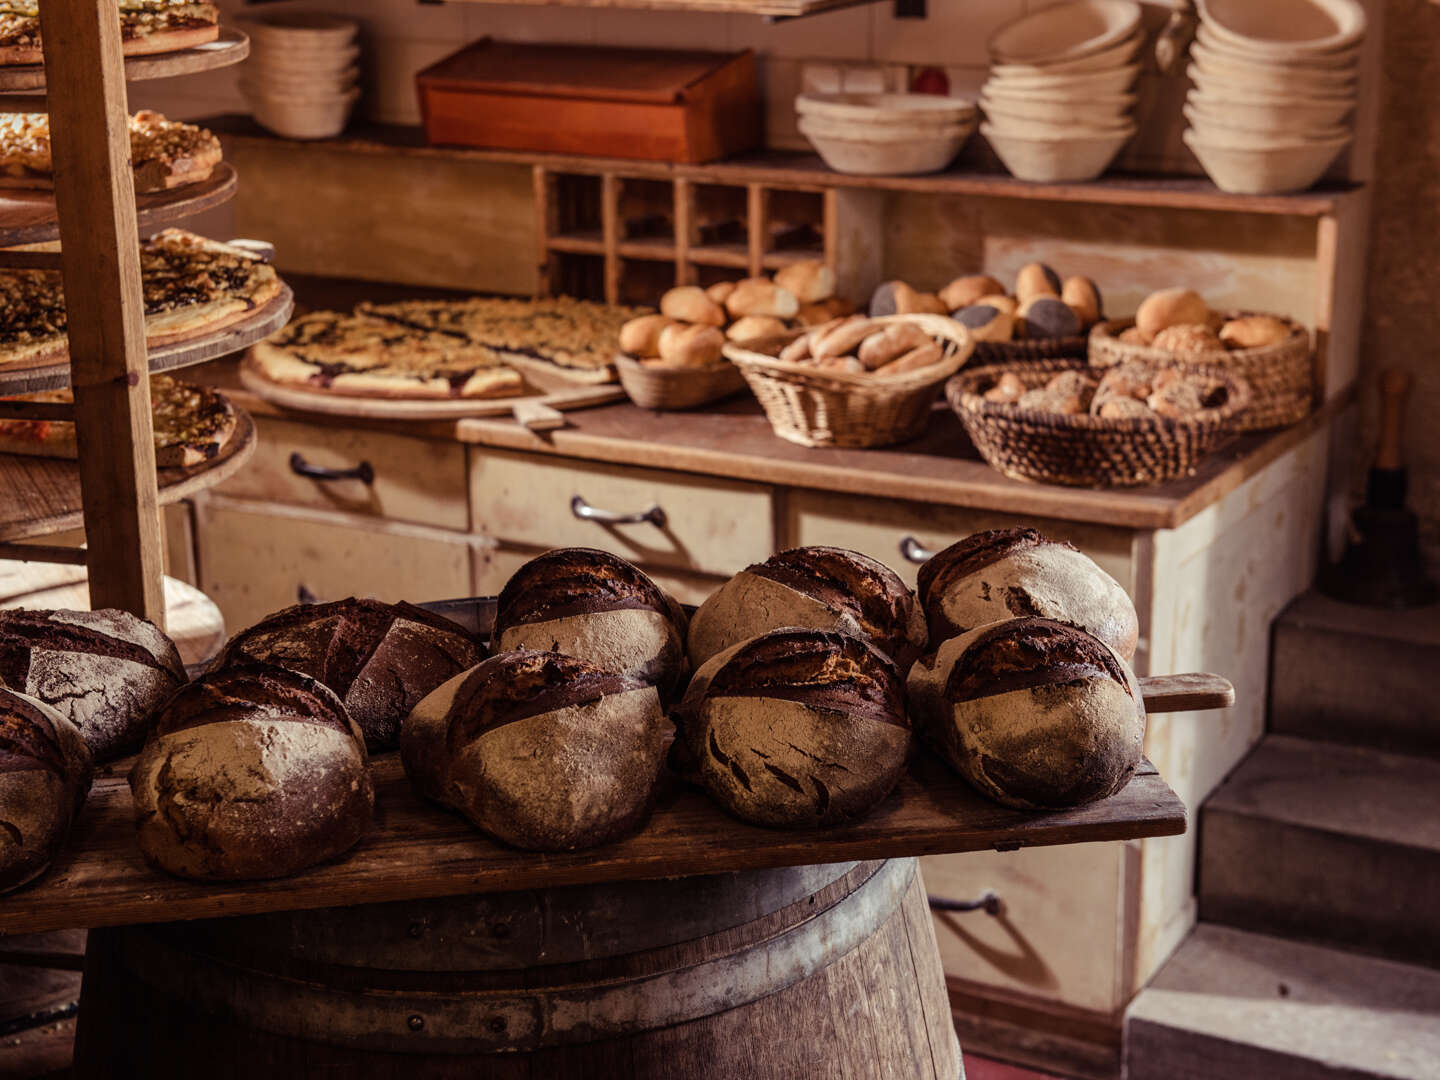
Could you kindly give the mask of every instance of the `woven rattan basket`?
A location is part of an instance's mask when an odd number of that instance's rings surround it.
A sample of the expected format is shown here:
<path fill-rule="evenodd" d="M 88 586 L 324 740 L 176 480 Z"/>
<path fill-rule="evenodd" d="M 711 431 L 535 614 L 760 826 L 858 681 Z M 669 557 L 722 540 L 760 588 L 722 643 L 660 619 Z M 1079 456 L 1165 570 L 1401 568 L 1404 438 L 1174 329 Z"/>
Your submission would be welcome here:
<path fill-rule="evenodd" d="M 704 367 L 676 367 L 643 363 L 625 353 L 616 356 L 616 365 L 620 383 L 632 401 L 639 407 L 661 411 L 677 411 L 698 408 L 741 392 L 745 389 L 745 380 L 740 370 L 727 360 Z"/>
<path fill-rule="evenodd" d="M 739 345 L 728 343 L 723 352 L 740 369 L 779 438 L 810 447 L 864 448 L 891 445 L 912 439 L 922 434 L 943 384 L 968 360 L 974 344 L 967 330 L 954 320 L 938 315 L 914 314 L 882 317 L 874 321 L 881 324 L 904 321 L 916 323 L 944 345 L 943 361 L 930 367 L 891 378 L 818 371 L 803 364 L 780 361 L 774 354 L 798 334 Z"/>
<path fill-rule="evenodd" d="M 1225 439 L 1248 402 L 1248 387 L 1227 370 L 1205 369 L 1225 383 L 1225 404 L 1182 419 L 1162 418 L 1104 419 L 1089 415 L 1061 415 L 986 401 L 982 395 L 1007 371 L 1015 373 L 1029 390 L 1042 386 L 1058 372 L 1082 368 L 1075 363 L 1056 362 L 1015 367 L 991 366 L 959 374 L 946 385 L 947 397 L 981 455 L 990 465 L 1011 478 L 1085 487 L 1137 486 L 1163 483 L 1190 475 L 1202 459 Z"/>
<path fill-rule="evenodd" d="M 1237 420 L 1236 431 L 1256 431 L 1288 426 L 1309 415 L 1314 405 L 1315 379 L 1312 343 L 1308 330 L 1291 320 L 1285 319 L 1292 329 L 1290 337 L 1276 345 L 1256 348 L 1180 355 L 1152 347 L 1119 341 L 1119 334 L 1134 325 L 1133 319 L 1104 321 L 1092 329 L 1089 344 L 1089 363 L 1095 367 L 1108 367 L 1131 359 L 1158 365 L 1179 364 L 1186 367 L 1204 367 L 1222 370 L 1247 383 L 1251 402 L 1244 416 Z M 1226 319 L 1238 318 L 1251 312 L 1227 313 Z"/>
<path fill-rule="evenodd" d="M 972 361 L 976 365 L 1018 364 L 1057 360 L 1072 360 L 1082 362 L 1086 359 L 1088 340 L 1085 336 L 996 342 L 976 341 Z"/>

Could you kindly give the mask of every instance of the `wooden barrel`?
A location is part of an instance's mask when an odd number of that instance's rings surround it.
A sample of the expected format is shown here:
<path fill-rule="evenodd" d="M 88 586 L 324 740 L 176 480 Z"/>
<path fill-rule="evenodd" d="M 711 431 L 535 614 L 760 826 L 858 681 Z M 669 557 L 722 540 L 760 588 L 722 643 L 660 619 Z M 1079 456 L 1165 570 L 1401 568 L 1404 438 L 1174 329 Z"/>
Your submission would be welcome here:
<path fill-rule="evenodd" d="M 746 1078 L 840 1077 L 952 1080 L 963 1076 L 936 944 L 915 859 L 904 859 L 345 908 L 91 932 L 73 1075 L 224 1080 L 243 1077 L 568 1078 Z"/>

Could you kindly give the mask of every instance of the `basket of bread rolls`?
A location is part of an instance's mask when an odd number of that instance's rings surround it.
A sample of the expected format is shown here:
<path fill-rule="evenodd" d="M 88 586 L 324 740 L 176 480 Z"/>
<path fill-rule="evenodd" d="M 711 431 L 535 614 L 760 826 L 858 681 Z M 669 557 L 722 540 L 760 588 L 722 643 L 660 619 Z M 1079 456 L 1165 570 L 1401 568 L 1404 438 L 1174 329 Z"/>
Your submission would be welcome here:
<path fill-rule="evenodd" d="M 1250 400 L 1246 383 L 1225 369 L 1131 361 L 1102 370 L 1060 360 L 1017 366 L 989 366 L 959 375 L 946 386 L 947 397 L 984 460 L 1010 478 L 1086 487 L 1134 486 L 1163 483 L 1190 475 L 1201 460 L 1227 437 Z"/>
<path fill-rule="evenodd" d="M 725 343 L 770 339 L 854 310 L 835 297 L 835 272 L 818 260 L 805 260 L 780 269 L 772 278 L 760 277 L 718 282 L 706 288 L 687 284 L 670 289 L 661 298 L 659 313 L 637 318 L 622 326 L 616 364 L 621 384 L 635 405 L 656 410 L 684 410 L 706 405 L 742 391 L 746 383 L 740 371 L 721 352 Z"/>
<path fill-rule="evenodd" d="M 1193 289 L 1171 288 L 1152 293 L 1141 304 L 1134 319 L 1101 322 L 1092 329 L 1089 342 L 1090 363 L 1098 368 L 1136 361 L 1157 365 L 1176 364 L 1182 367 L 1206 367 L 1226 371 L 1247 383 L 1252 400 L 1236 426 L 1239 431 L 1257 431 L 1290 425 L 1304 418 L 1313 409 L 1315 390 L 1312 341 L 1307 330 L 1290 318 L 1250 312 L 1214 312 Z"/>
<path fill-rule="evenodd" d="M 939 314 L 914 314 L 871 317 L 857 314 L 832 320 L 811 329 L 757 342 L 727 344 L 725 353 L 741 371 L 779 437 L 804 446 L 862 448 L 893 445 L 919 436 L 945 381 L 967 361 L 974 347 L 967 330 L 954 320 Z"/>
<path fill-rule="evenodd" d="M 1086 358 L 1086 332 L 1103 318 L 1103 301 L 1096 282 L 1080 275 L 1063 278 L 1045 263 L 1033 262 L 1021 268 L 1011 290 L 990 274 L 970 274 L 956 278 L 934 295 L 918 293 L 903 282 L 889 282 L 877 288 L 870 305 L 871 315 L 937 310 L 948 314 L 967 327 L 975 344 L 974 360 L 978 364 L 1012 363 L 1063 358 Z"/>

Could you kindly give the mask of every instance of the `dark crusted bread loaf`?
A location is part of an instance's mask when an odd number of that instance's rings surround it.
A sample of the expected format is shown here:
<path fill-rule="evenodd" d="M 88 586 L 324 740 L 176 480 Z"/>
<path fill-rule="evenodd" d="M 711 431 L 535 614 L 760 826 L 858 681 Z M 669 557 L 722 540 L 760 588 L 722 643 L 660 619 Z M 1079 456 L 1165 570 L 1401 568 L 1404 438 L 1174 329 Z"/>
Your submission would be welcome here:
<path fill-rule="evenodd" d="M 1084 804 L 1112 795 L 1127 784 L 1141 760 L 1146 714 L 1139 685 L 1127 664 L 1112 647 L 1082 630 L 1049 619 L 1027 618 L 994 623 L 945 642 L 937 653 L 918 662 L 911 670 L 907 688 L 915 725 L 977 790 L 1006 805 L 1025 808 L 1060 808 Z"/>
<path fill-rule="evenodd" d="M 292 606 L 233 636 L 209 670 L 217 671 L 237 663 L 260 662 L 282 666 L 319 680 L 338 695 L 364 734 L 370 751 L 393 748 L 402 721 L 418 701 L 455 674 L 477 664 L 484 656 L 484 647 L 456 623 L 409 604 L 351 598 L 330 603 Z"/>
<path fill-rule="evenodd" d="M 92 778 L 92 756 L 77 727 L 61 713 L 38 700 L 13 691 L 0 689 L 0 893 L 16 888 L 42 874 L 66 842 L 73 822 L 89 791 Z"/>
<path fill-rule="evenodd" d="M 655 687 L 639 679 L 605 670 L 584 660 L 558 653 L 525 650 L 500 653 L 442 686 L 418 705 L 401 730 L 401 756 L 407 774 L 420 793 L 457 809 L 490 836 L 517 847 L 545 851 L 575 850 L 605 843 L 637 831 L 648 817 L 662 765 L 665 737 L 669 728 Z"/>
<path fill-rule="evenodd" d="M 173 642 L 154 624 L 120 610 L 83 611 L 0 610 L 0 683 L 52 706 L 76 725 L 97 762 L 105 762 L 136 749 L 143 742 L 157 707 L 187 680 L 183 664 Z"/>
<path fill-rule="evenodd" d="M 930 648 L 979 626 L 999 620 L 1022 617 L 1050 618 L 1076 625 L 1106 642 L 1128 661 L 1133 658 L 1138 638 L 1138 620 L 1134 605 L 1119 583 L 1072 545 L 1047 538 L 1034 529 L 1016 528 L 979 532 L 943 550 L 919 569 L 918 592 L 929 626 Z"/>
<path fill-rule="evenodd" d="M 656 686 L 665 699 L 678 687 L 686 672 L 684 641 L 686 619 L 682 609 L 637 567 L 614 554 L 591 548 L 554 549 L 530 561 L 514 573 L 499 595 L 492 642 L 495 653 L 520 649 L 561 652 Z"/>
<path fill-rule="evenodd" d="M 926 645 L 924 620 L 911 592 L 894 572 L 875 560 L 855 552 L 832 547 L 816 546 L 786 550 L 739 573 L 708 598 L 692 619 L 687 646 L 691 663 L 697 669 L 713 656 L 738 643 L 779 627 L 805 627 L 846 632 L 871 642 L 906 668 Z"/>
<path fill-rule="evenodd" d="M 179 876 L 213 880 L 280 878 L 334 857 L 350 848 L 364 834 L 372 817 L 373 791 L 363 735 L 337 696 L 323 684 L 303 674 L 270 665 L 250 664 L 206 674 L 169 700 L 129 776 L 141 850 L 154 865 Z"/>
<path fill-rule="evenodd" d="M 900 675 L 893 661 L 873 645 L 845 633 L 788 627 L 743 642 L 710 659 L 696 674 L 679 710 L 681 730 L 711 796 L 739 817 L 761 825 L 798 828 L 834 825 L 863 816 L 891 790 L 900 777 L 912 743 Z"/>

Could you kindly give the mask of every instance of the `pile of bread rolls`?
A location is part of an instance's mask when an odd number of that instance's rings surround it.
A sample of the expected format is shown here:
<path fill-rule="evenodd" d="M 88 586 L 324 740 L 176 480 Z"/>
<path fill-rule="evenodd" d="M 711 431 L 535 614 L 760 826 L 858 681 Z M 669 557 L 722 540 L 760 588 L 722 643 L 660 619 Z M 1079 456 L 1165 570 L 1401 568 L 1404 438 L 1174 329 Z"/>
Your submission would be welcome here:
<path fill-rule="evenodd" d="M 620 328 L 620 350 L 648 365 L 681 368 L 702 367 L 722 362 L 721 350 L 726 341 L 746 341 L 776 336 L 797 327 L 816 325 L 853 312 L 853 305 L 835 296 L 836 280 L 833 271 L 818 260 L 802 260 L 780 270 L 771 278 L 756 277 L 720 282 L 705 288 L 692 285 L 674 287 L 661 296 L 659 313 L 635 318 Z"/>
<path fill-rule="evenodd" d="M 1138 308 L 1134 325 L 1121 332 L 1117 337 L 1122 342 L 1147 346 L 1184 357 L 1277 345 L 1289 339 L 1295 330 L 1286 320 L 1271 315 L 1251 314 L 1229 319 L 1211 309 L 1199 294 L 1188 288 L 1168 288 L 1149 294 Z"/>
<path fill-rule="evenodd" d="M 920 322 L 892 321 L 860 315 L 850 315 L 822 324 L 799 336 L 780 351 L 778 359 L 820 371 L 872 376 L 882 380 L 934 367 L 944 359 L 945 347 Z"/>
<path fill-rule="evenodd" d="M 1042 387 L 1029 389 L 1016 372 L 1006 372 L 983 395 L 986 401 L 1060 415 L 1091 415 L 1106 419 L 1187 418 L 1222 405 L 1225 400 L 1225 383 L 1212 375 L 1173 365 L 1160 366 L 1141 361 L 1129 361 L 1104 369 L 1070 370 L 1056 374 Z"/>
<path fill-rule="evenodd" d="M 937 293 L 924 293 L 901 281 L 889 281 L 877 287 L 868 306 L 870 316 L 919 313 L 948 314 L 966 327 L 975 341 L 997 343 L 1019 340 L 1046 340 L 1078 337 L 1103 318 L 1103 304 L 1100 292 L 1093 280 L 1078 275 L 1063 279 L 1048 264 L 1033 262 L 1021 268 L 1011 291 L 992 275 L 972 274 L 956 278 Z"/>

